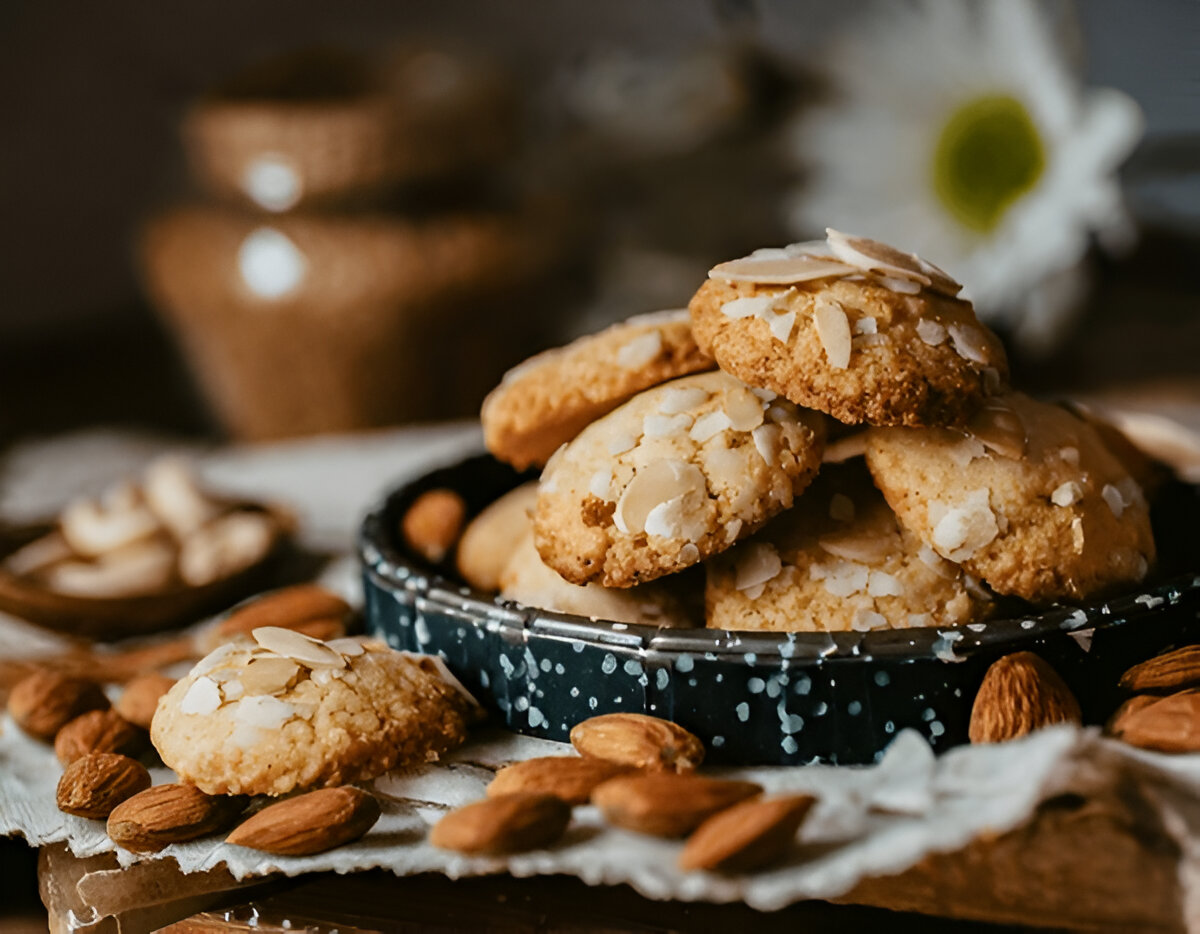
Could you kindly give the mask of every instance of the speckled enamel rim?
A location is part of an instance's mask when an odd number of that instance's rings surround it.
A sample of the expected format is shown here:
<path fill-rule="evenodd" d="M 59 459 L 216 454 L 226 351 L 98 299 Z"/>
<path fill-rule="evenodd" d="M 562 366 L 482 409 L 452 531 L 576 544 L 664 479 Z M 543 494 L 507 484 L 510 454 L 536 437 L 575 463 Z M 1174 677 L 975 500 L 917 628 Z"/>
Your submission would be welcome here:
<path fill-rule="evenodd" d="M 1165 606 L 1175 606 L 1188 595 L 1200 594 L 1200 572 L 1180 575 L 1140 592 L 1080 607 L 1059 606 L 1039 614 L 968 624 L 962 627 L 883 630 L 866 632 L 806 633 L 751 632 L 708 629 L 668 629 L 600 620 L 528 607 L 477 591 L 439 574 L 422 569 L 393 546 L 386 520 L 391 504 L 410 495 L 440 470 L 393 492 L 364 519 L 358 548 L 365 570 L 384 586 L 406 591 L 454 617 L 491 630 L 517 632 L 576 640 L 589 644 L 678 655 L 711 653 L 717 656 L 743 656 L 748 661 L 854 658 L 959 660 L 982 649 L 994 653 L 1009 643 L 1027 643 L 1051 633 L 1063 633 L 1087 640 L 1098 629 L 1129 625 Z M 482 455 L 446 469 L 462 469 Z"/>

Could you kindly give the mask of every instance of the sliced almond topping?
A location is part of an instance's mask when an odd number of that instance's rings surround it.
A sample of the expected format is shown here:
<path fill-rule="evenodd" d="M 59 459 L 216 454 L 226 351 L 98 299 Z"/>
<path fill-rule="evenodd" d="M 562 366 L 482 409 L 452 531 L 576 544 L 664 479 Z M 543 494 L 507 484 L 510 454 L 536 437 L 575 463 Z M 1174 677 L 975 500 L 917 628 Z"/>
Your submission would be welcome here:
<path fill-rule="evenodd" d="M 944 342 L 948 336 L 945 326 L 933 319 L 922 318 L 917 321 L 916 330 L 919 338 L 925 343 L 932 346 L 937 346 Z"/>
<path fill-rule="evenodd" d="M 888 619 L 876 611 L 860 608 L 855 611 L 851 621 L 851 629 L 863 632 L 886 628 Z"/>
<path fill-rule="evenodd" d="M 140 502 L 118 496 L 113 498 L 110 508 L 93 500 L 78 500 L 68 505 L 60 517 L 61 533 L 73 550 L 79 555 L 96 557 L 153 536 L 161 527 L 158 518 Z"/>
<path fill-rule="evenodd" d="M 896 550 L 896 542 L 892 536 L 873 534 L 865 534 L 855 531 L 823 536 L 817 541 L 820 548 L 828 553 L 848 561 L 869 565 L 878 563 Z"/>
<path fill-rule="evenodd" d="M 1106 484 L 1101 491 L 1101 495 L 1110 509 L 1114 517 L 1118 519 L 1121 517 L 1127 505 L 1121 491 L 1115 486 L 1111 484 Z"/>
<path fill-rule="evenodd" d="M 711 394 L 704 388 L 692 386 L 693 387 L 667 387 L 662 390 L 658 407 L 658 411 L 665 415 L 674 415 L 684 413 L 690 413 L 707 401 Z"/>
<path fill-rule="evenodd" d="M 296 663 L 286 658 L 259 658 L 249 662 L 239 677 L 246 695 L 257 695 L 272 694 L 286 689 L 293 678 L 299 673 L 300 669 Z"/>
<path fill-rule="evenodd" d="M 655 507 L 691 493 L 704 496 L 707 488 L 704 474 L 694 465 L 672 460 L 662 460 L 653 462 L 637 472 L 622 493 L 614 513 L 614 523 L 621 532 L 628 534 L 645 531 L 647 517 Z"/>
<path fill-rule="evenodd" d="M 836 258 L 861 270 L 883 276 L 890 276 L 912 281 L 924 286 L 931 285 L 932 279 L 923 272 L 915 254 L 904 253 L 886 244 L 866 238 L 849 235 L 827 227 L 827 241 L 832 252 Z"/>
<path fill-rule="evenodd" d="M 932 541 L 934 548 L 944 557 L 952 561 L 958 562 L 969 558 L 996 538 L 1000 531 L 996 516 L 989 504 L 989 493 L 987 489 L 980 489 L 972 492 L 959 504 L 951 506 L 934 501 L 929 504 L 929 519 L 933 526 Z"/>
<path fill-rule="evenodd" d="M 1027 445 L 1027 432 L 1018 412 L 1002 400 L 993 398 L 988 400 L 984 405 L 968 422 L 968 431 L 983 444 L 1000 455 L 1012 459 L 1019 459 L 1024 456 Z"/>
<path fill-rule="evenodd" d="M 852 347 L 852 340 L 848 319 L 840 303 L 821 295 L 816 301 L 814 311 L 814 324 L 829 365 L 838 369 L 844 369 L 849 365 Z"/>
<path fill-rule="evenodd" d="M 775 547 L 769 543 L 760 542 L 746 545 L 742 549 L 735 566 L 735 588 L 740 591 L 745 591 L 758 585 L 765 584 L 779 575 L 782 569 L 782 561 Z"/>
<path fill-rule="evenodd" d="M 759 455 L 768 466 L 778 466 L 781 447 L 781 430 L 778 425 L 760 425 L 752 430 L 752 438 Z"/>
<path fill-rule="evenodd" d="M 905 595 L 905 588 L 898 578 L 881 570 L 873 570 L 870 574 L 867 592 L 870 597 L 901 596 Z"/>
<path fill-rule="evenodd" d="M 279 627 L 261 627 L 252 631 L 251 635 L 258 644 L 268 650 L 310 667 L 343 668 L 346 663 L 342 656 L 322 643 L 297 632 Z"/>
<path fill-rule="evenodd" d="M 1051 500 L 1056 506 L 1063 507 L 1068 507 L 1079 501 L 1083 494 L 1080 484 L 1074 481 L 1066 481 L 1054 490 L 1051 496 Z"/>
<path fill-rule="evenodd" d="M 28 543 L 4 559 L 3 566 L 11 575 L 22 576 L 32 574 L 48 566 L 73 557 L 74 553 L 59 532 L 53 532 Z"/>
<path fill-rule="evenodd" d="M 920 282 L 894 276 L 878 275 L 876 278 L 879 283 L 890 291 L 902 294 L 916 294 L 920 292 L 922 287 Z"/>
<path fill-rule="evenodd" d="M 986 341 L 984 334 L 980 328 L 953 323 L 947 327 L 955 350 L 960 356 L 971 362 L 982 365 L 989 365 L 991 361 L 990 349 Z"/>
<path fill-rule="evenodd" d="M 825 449 L 823 457 L 823 463 L 841 463 L 854 457 L 863 456 L 866 451 L 866 431 L 859 431 L 828 443 Z"/>
<path fill-rule="evenodd" d="M 709 277 L 729 281 L 740 281 L 771 285 L 789 285 L 818 279 L 844 276 L 853 272 L 853 267 L 835 259 L 801 254 L 794 256 L 750 256 L 719 264 L 709 271 Z"/>
<path fill-rule="evenodd" d="M 264 729 L 277 729 L 296 715 L 296 706 L 268 695 L 248 696 L 237 702 L 234 719 L 239 723 Z"/>
<path fill-rule="evenodd" d="M 613 476 L 611 467 L 607 467 L 595 472 L 589 480 L 588 489 L 591 494 L 602 500 L 609 500 L 611 495 L 611 488 Z"/>
<path fill-rule="evenodd" d="M 216 711 L 222 704 L 221 693 L 217 683 L 206 677 L 201 676 L 188 689 L 180 703 L 180 711 L 185 714 L 194 715 L 207 715 Z"/>
<path fill-rule="evenodd" d="M 634 337 L 620 348 L 617 353 L 617 364 L 625 369 L 637 369 L 649 363 L 657 357 L 662 351 L 663 341 L 661 332 L 656 329 Z"/>
<path fill-rule="evenodd" d="M 617 456 L 634 448 L 637 444 L 638 438 L 630 432 L 616 432 L 607 439 L 607 449 L 610 456 Z M 543 473 L 543 478 L 547 478 L 552 464 L 548 463 Z"/>
<path fill-rule="evenodd" d="M 724 395 L 722 407 L 729 419 L 730 427 L 737 431 L 751 431 L 763 423 L 764 414 L 761 401 L 746 389 L 741 387 L 731 387 Z"/>
<path fill-rule="evenodd" d="M 868 584 L 870 571 L 868 567 L 853 560 L 842 559 L 831 565 L 811 565 L 809 573 L 811 578 L 822 580 L 826 591 L 837 597 L 847 597 L 857 593 L 864 592 Z"/>
<path fill-rule="evenodd" d="M 645 415 L 643 422 L 643 437 L 650 439 L 668 437 L 683 433 L 689 429 L 693 420 L 691 414 L 683 413 L 668 416 L 655 413 Z"/>
<path fill-rule="evenodd" d="M 702 444 L 724 431 L 733 427 L 732 421 L 727 413 L 721 409 L 706 414 L 697 419 L 689 432 L 689 437 L 698 444 Z"/>

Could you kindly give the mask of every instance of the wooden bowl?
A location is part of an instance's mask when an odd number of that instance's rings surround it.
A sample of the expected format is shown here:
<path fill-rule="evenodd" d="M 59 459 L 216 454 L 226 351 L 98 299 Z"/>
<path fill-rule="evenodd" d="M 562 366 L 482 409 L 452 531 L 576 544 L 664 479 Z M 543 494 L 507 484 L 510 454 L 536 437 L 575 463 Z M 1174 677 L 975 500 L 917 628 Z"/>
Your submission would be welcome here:
<path fill-rule="evenodd" d="M 200 587 L 177 584 L 159 593 L 117 598 L 92 598 L 58 593 L 35 581 L 9 573 L 0 566 L 0 610 L 45 628 L 90 639 L 108 640 L 147 634 L 193 622 L 267 586 L 271 581 L 273 570 L 285 553 L 291 549 L 290 516 L 277 509 L 257 503 L 237 504 L 243 510 L 269 513 L 276 518 L 279 531 L 271 548 L 260 561 L 233 575 Z M 46 522 L 16 527 L 0 527 L 0 561 L 25 544 L 52 531 L 56 525 Z"/>

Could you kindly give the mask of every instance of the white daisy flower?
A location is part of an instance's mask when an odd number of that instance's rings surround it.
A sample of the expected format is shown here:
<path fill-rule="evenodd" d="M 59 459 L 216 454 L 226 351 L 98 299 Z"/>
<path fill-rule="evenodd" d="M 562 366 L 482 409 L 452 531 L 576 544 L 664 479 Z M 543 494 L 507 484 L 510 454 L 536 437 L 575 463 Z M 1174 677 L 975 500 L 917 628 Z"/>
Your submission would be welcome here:
<path fill-rule="evenodd" d="M 790 201 L 789 220 L 798 235 L 807 236 L 829 224 L 919 252 L 962 281 L 982 317 L 1007 328 L 1027 350 L 1045 349 L 1062 335 L 1085 284 L 1082 263 L 1093 234 L 1109 247 L 1133 236 L 1114 172 L 1141 136 L 1141 110 L 1128 96 L 1112 89 L 1083 89 L 1048 18 L 1046 7 L 1031 0 L 914 0 L 875 8 L 876 15 L 831 50 L 827 70 L 837 96 L 830 104 L 800 116 L 792 130 L 795 154 L 809 171 L 804 188 Z"/>

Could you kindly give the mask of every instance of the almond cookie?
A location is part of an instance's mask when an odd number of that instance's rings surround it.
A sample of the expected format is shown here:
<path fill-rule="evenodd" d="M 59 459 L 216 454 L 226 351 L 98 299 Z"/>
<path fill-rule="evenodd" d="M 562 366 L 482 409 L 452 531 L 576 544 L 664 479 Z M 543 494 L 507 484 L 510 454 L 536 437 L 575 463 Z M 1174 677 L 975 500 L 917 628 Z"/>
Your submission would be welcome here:
<path fill-rule="evenodd" d="M 700 349 L 712 355 L 723 369 L 752 385 L 771 389 L 798 404 L 823 411 L 847 424 L 955 426 L 964 422 L 988 394 L 1007 381 L 1007 363 L 1001 342 L 978 321 L 969 302 L 956 297 L 961 287 L 929 262 L 878 243 L 830 231 L 828 244 L 796 244 L 782 249 L 760 250 L 748 257 L 717 265 L 689 304 Z"/>
<path fill-rule="evenodd" d="M 820 465 L 825 439 L 825 419 L 820 414 L 803 410 L 765 390 L 755 390 L 720 371 L 686 377 L 648 390 L 590 426 L 552 457 L 541 478 L 534 523 L 536 547 L 546 563 L 571 583 L 598 581 L 607 586 L 626 587 L 684 569 L 752 534 L 771 517 L 790 507 L 794 498 L 808 485 Z"/>
<path fill-rule="evenodd" d="M 686 309 L 680 309 L 635 316 L 596 334 L 585 336 L 563 347 L 548 350 L 529 359 L 507 373 L 498 387 L 484 400 L 481 415 L 486 447 L 499 459 L 521 469 L 544 465 L 555 450 L 593 421 L 618 407 L 642 390 L 674 378 L 714 368 L 713 360 L 698 348 Z"/>
<path fill-rule="evenodd" d="M 543 562 L 535 546 L 531 523 L 527 522 L 527 526 L 500 577 L 500 596 L 527 606 L 590 617 L 596 619 L 672 628 L 693 626 L 684 602 L 671 585 L 674 581 L 660 580 L 629 588 L 609 588 L 594 582 L 583 585 L 570 584 Z"/>
<path fill-rule="evenodd" d="M 1061 408 L 1038 402 L 1015 392 L 990 400 L 963 432 L 940 429 L 872 429 L 868 436 L 866 458 L 871 474 L 901 522 L 937 552 L 987 582 L 995 591 L 1036 602 L 1085 598 L 1143 580 L 1156 555 L 1147 506 L 1140 487 L 1103 444 L 1093 428 Z"/>
<path fill-rule="evenodd" d="M 794 508 L 771 522 L 751 539 L 706 562 L 707 625 L 711 628 L 735 630 L 825 631 L 960 625 L 986 615 L 991 604 L 985 589 L 965 576 L 959 567 L 941 557 L 900 524 L 859 460 L 847 465 L 826 466 L 812 485 L 799 497 Z"/>
<path fill-rule="evenodd" d="M 478 589 L 490 592 L 499 591 L 501 573 L 514 555 L 514 548 L 531 527 L 530 519 L 536 502 L 537 484 L 529 481 L 502 496 L 487 506 L 468 524 L 459 541 L 456 554 L 456 565 L 459 573 L 467 583 Z"/>
<path fill-rule="evenodd" d="M 152 723 L 150 736 L 164 763 L 207 794 L 284 794 L 292 791 L 364 781 L 395 767 L 425 763 L 465 740 L 471 701 L 436 658 L 396 652 L 380 641 L 349 638 L 321 642 L 284 628 L 266 627 L 218 648 L 202 660 L 161 699 Z"/>

